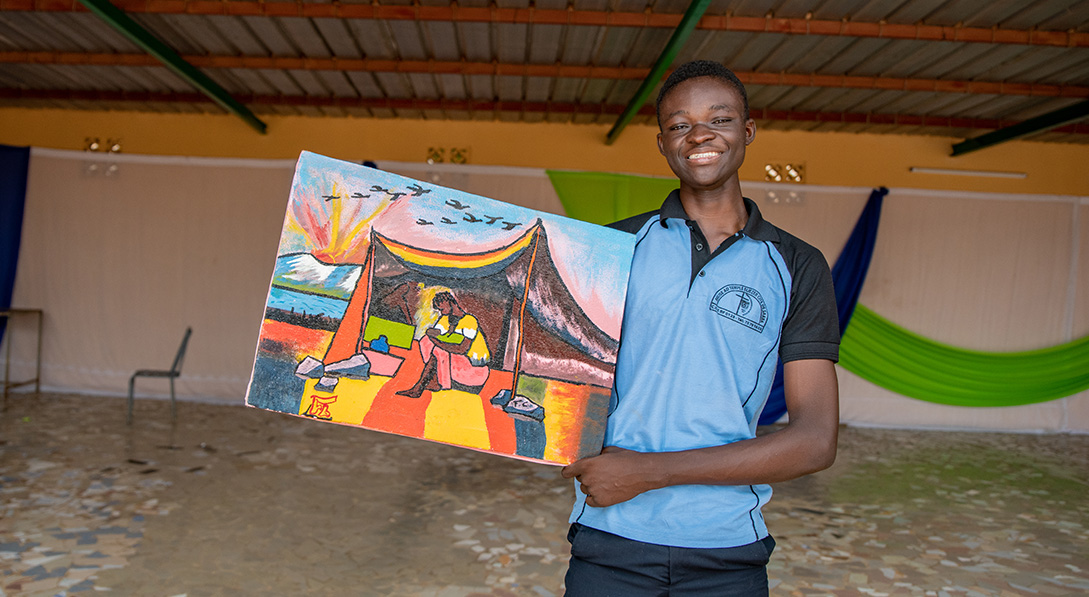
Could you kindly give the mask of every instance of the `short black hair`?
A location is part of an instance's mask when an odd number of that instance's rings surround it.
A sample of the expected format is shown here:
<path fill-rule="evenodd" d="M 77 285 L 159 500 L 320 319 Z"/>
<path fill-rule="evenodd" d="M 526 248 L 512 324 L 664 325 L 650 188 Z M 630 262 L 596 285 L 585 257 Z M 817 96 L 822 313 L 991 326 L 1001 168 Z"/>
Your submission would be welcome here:
<path fill-rule="evenodd" d="M 450 304 L 458 305 L 457 301 L 451 292 L 445 291 L 440 291 L 432 298 L 432 308 L 437 309 L 439 304 L 446 302 Z"/>
<path fill-rule="evenodd" d="M 661 123 L 661 104 L 666 96 L 678 85 L 690 79 L 701 77 L 712 77 L 734 87 L 742 99 L 744 110 L 744 117 L 747 121 L 750 117 L 747 93 L 744 85 L 732 71 L 718 62 L 706 60 L 697 60 L 683 64 L 673 71 L 662 86 L 656 101 L 656 110 L 660 127 Z"/>

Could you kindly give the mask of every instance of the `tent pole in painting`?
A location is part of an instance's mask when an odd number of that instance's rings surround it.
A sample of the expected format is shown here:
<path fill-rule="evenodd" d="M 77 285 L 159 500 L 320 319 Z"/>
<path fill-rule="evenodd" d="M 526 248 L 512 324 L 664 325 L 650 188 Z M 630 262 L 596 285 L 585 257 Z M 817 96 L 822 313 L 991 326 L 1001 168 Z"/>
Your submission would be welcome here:
<path fill-rule="evenodd" d="M 612 145 L 642 107 L 696 26 L 711 2 L 710 0 L 696 0 L 691 3 L 656 62 L 616 122 L 607 134 L 606 139 L 606 145 Z"/>
<path fill-rule="evenodd" d="M 366 281 L 367 297 L 363 309 L 360 328 L 357 343 L 356 354 L 363 353 L 365 333 L 367 325 L 373 290 L 373 277 L 372 273 L 375 247 L 377 240 L 374 230 L 372 228 L 367 255 L 363 267 L 363 271 L 367 277 Z"/>
<path fill-rule="evenodd" d="M 184 80 L 191 84 L 225 110 L 240 117 L 250 126 L 262 134 L 266 133 L 267 125 L 205 74 L 183 59 L 172 49 L 121 10 L 106 0 L 79 0 L 85 7 L 130 40 L 160 61 L 165 66 Z"/>
<path fill-rule="evenodd" d="M 518 321 L 518 335 L 517 344 L 510 396 L 512 398 L 516 395 L 520 373 L 522 350 L 524 335 L 523 331 L 525 310 L 530 289 L 530 280 L 537 254 L 538 246 L 540 238 L 540 220 L 537 221 L 533 235 L 533 248 L 525 279 L 525 287 L 523 299 L 520 309 Z"/>

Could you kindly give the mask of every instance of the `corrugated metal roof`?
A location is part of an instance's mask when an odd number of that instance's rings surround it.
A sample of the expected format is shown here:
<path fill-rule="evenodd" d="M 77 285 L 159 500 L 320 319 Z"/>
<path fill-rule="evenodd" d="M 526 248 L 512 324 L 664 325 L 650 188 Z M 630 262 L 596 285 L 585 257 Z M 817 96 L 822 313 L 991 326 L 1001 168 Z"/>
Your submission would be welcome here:
<path fill-rule="evenodd" d="M 689 4 L 683 0 L 482 0 L 282 1 L 247 1 L 146 3 L 142 0 L 118 0 L 117 6 L 256 113 L 452 119 L 489 119 L 613 124 L 655 62 Z M 753 112 L 763 127 L 970 136 L 1089 100 L 1089 2 L 1082 0 L 993 0 L 981 6 L 978 0 L 715 0 L 674 62 L 700 58 L 720 61 L 735 70 L 747 85 Z M 0 103 L 7 105 L 219 113 L 220 108 L 74 0 L 0 0 Z M 1089 143 L 1089 124 L 1074 124 L 1038 134 L 1037 139 Z M 635 122 L 652 119 L 652 106 L 645 106 Z"/>

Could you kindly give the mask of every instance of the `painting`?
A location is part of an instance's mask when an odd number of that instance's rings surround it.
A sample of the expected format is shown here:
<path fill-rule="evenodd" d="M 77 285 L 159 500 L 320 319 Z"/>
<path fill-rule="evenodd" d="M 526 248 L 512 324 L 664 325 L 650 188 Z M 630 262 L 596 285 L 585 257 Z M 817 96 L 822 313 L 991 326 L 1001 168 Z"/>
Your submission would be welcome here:
<path fill-rule="evenodd" d="M 247 405 L 317 420 L 407 436 L 525 460 L 561 465 L 600 452 L 608 410 L 634 238 L 629 234 L 415 180 L 374 168 L 304 152 L 298 161 L 262 321 L 254 366 L 246 398 Z"/>

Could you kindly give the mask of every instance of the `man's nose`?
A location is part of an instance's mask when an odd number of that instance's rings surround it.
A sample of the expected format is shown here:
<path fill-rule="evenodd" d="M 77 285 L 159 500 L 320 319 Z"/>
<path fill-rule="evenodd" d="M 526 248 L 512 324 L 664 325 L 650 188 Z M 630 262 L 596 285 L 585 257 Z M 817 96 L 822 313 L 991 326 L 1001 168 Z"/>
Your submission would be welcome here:
<path fill-rule="evenodd" d="M 694 123 L 691 128 L 688 135 L 690 141 L 697 143 L 702 142 L 713 136 L 713 132 L 709 126 L 703 123 Z"/>

